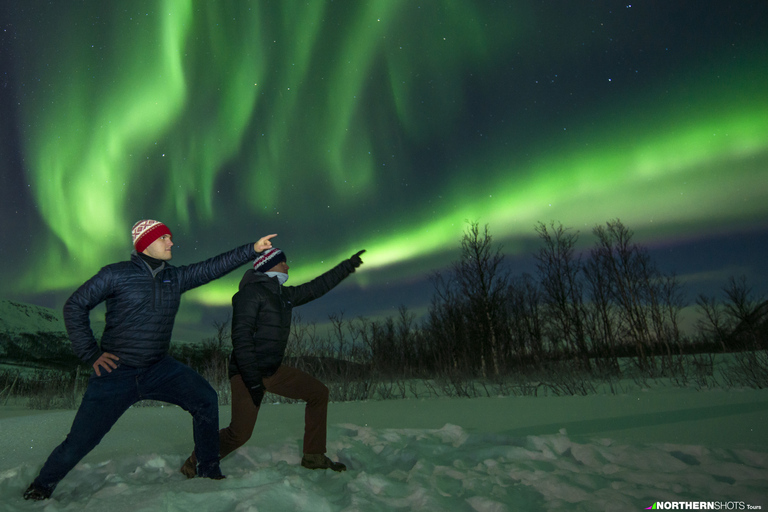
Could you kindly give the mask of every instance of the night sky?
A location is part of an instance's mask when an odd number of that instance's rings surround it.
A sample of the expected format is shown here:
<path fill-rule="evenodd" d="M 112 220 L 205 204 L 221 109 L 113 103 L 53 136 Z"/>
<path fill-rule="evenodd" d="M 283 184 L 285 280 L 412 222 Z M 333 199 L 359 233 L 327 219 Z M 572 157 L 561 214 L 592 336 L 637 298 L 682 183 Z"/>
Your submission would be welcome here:
<path fill-rule="evenodd" d="M 344 317 L 394 315 L 401 304 L 423 313 L 433 292 L 427 276 L 458 258 L 460 238 L 469 220 L 486 225 L 507 256 L 513 272 L 532 271 L 536 223 L 555 221 L 579 231 L 588 249 L 593 225 L 617 218 L 636 232 L 635 240 L 648 247 L 663 269 L 676 272 L 691 292 L 717 293 L 731 275 L 745 275 L 759 294 L 768 290 L 768 1 L 633 1 L 343 0 L 339 1 L 44 1 L 2 2 L 0 138 L 0 297 L 60 309 L 70 293 L 105 264 L 126 259 L 131 251 L 130 228 L 140 218 L 162 219 L 174 233 L 174 264 L 192 263 L 273 232 L 289 258 L 292 285 L 304 282 L 360 249 L 367 249 L 361 270 L 321 301 L 298 311 L 310 322 L 344 311 Z M 187 294 L 176 324 L 181 337 L 226 316 L 241 270 Z"/>

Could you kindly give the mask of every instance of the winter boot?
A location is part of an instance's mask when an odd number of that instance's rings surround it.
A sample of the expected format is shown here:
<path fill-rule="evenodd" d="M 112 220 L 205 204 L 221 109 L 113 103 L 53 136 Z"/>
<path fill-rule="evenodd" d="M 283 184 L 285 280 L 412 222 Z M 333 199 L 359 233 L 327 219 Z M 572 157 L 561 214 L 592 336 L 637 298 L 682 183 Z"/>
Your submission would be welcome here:
<path fill-rule="evenodd" d="M 346 470 L 346 466 L 339 462 L 335 462 L 330 459 L 324 454 L 304 454 L 300 464 L 307 469 L 330 469 L 337 472 L 341 472 Z"/>
<path fill-rule="evenodd" d="M 33 482 L 24 493 L 23 496 L 25 500 L 29 500 L 40 501 L 45 500 L 50 498 L 53 491 L 55 487 L 55 485 L 51 487 L 37 486 Z"/>
<path fill-rule="evenodd" d="M 180 469 L 180 472 L 188 478 L 194 478 L 196 475 L 196 464 L 190 456 L 184 463 Z"/>
<path fill-rule="evenodd" d="M 206 464 L 199 464 L 197 470 L 197 476 L 205 478 L 209 478 L 215 480 L 221 480 L 226 478 L 221 472 L 218 459 L 215 462 Z"/>

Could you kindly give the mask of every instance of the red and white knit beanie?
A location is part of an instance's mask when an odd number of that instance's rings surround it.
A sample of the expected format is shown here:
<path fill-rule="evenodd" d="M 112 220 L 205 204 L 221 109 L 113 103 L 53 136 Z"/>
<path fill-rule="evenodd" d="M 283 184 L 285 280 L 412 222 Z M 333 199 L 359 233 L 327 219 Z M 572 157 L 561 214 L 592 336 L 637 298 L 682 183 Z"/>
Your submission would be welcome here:
<path fill-rule="evenodd" d="M 172 235 L 168 227 L 161 222 L 154 220 L 147 219 L 136 222 L 133 227 L 131 232 L 134 246 L 137 252 L 141 253 L 157 239 L 164 235 Z"/>
<path fill-rule="evenodd" d="M 262 272 L 266 272 L 281 262 L 286 261 L 286 257 L 284 252 L 277 248 L 272 248 L 263 252 L 255 259 L 253 265 L 255 271 Z"/>

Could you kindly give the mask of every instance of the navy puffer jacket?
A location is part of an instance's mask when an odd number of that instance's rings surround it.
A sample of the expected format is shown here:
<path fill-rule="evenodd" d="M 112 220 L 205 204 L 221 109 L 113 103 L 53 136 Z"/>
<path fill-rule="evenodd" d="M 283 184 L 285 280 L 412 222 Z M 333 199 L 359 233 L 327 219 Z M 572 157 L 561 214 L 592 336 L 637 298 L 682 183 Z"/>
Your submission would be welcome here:
<path fill-rule="evenodd" d="M 162 359 L 168 352 L 176 314 L 178 310 L 182 293 L 207 283 L 228 273 L 255 258 L 256 254 L 251 243 L 201 262 L 185 266 L 175 267 L 165 262 L 153 272 L 134 250 L 130 260 L 105 266 L 71 295 L 64 305 L 64 315 L 65 325 L 75 354 L 91 366 L 105 351 L 120 357 L 119 363 L 134 367 L 147 367 Z M 102 301 L 106 301 L 105 328 L 99 348 L 90 325 L 89 312 Z"/>
<path fill-rule="evenodd" d="M 276 278 L 251 269 L 247 270 L 240 283 L 239 290 L 233 297 L 232 336 L 233 349 L 229 369 L 230 378 L 240 373 L 248 389 L 262 384 L 261 378 L 273 375 L 282 363 L 290 331 L 292 309 L 307 303 L 327 293 L 356 269 L 349 260 L 344 260 L 337 266 L 307 283 L 297 286 L 281 286 Z"/>

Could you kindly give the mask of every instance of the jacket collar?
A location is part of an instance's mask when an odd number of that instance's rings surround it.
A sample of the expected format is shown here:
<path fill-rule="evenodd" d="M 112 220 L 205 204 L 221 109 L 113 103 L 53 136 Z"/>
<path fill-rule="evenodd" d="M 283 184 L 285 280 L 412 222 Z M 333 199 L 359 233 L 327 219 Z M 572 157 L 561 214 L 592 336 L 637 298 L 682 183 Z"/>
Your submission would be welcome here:
<path fill-rule="evenodd" d="M 160 266 L 153 270 L 149 264 L 145 261 L 144 261 L 134 248 L 131 253 L 131 261 L 142 268 L 148 270 L 152 275 L 154 277 L 168 266 L 166 262 L 162 262 Z"/>
<path fill-rule="evenodd" d="M 245 273 L 239 285 L 239 289 L 242 290 L 244 286 L 254 283 L 261 284 L 274 293 L 279 293 L 280 284 L 276 277 L 270 277 L 261 272 L 258 272 L 252 269 L 248 269 Z"/>

